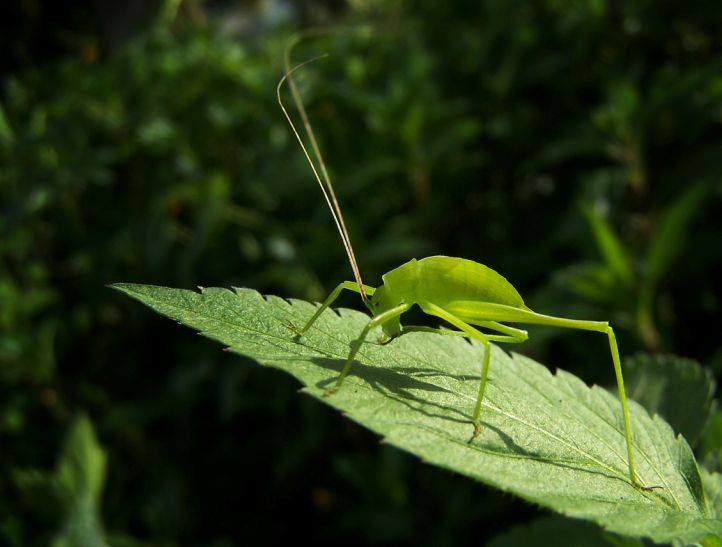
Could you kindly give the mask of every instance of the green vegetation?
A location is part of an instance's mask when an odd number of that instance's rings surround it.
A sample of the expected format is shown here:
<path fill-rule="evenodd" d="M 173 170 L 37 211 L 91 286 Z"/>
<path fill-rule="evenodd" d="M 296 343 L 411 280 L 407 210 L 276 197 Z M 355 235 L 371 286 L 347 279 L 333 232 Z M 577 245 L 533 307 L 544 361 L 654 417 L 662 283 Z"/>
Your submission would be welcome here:
<path fill-rule="evenodd" d="M 469 409 L 478 392 L 477 370 L 485 351 L 479 341 L 469 344 L 459 338 L 414 332 L 387 345 L 366 344 L 359 356 L 364 368 L 353 373 L 346 386 L 326 398 L 323 392 L 335 382 L 348 348 L 369 320 L 362 313 L 345 310 L 339 315 L 326 311 L 300 344 L 289 330 L 289 323 L 301 324 L 315 309 L 304 302 L 291 303 L 247 289 L 204 289 L 200 295 L 191 291 L 139 285 L 114 286 L 160 312 L 229 347 L 233 351 L 294 375 L 306 387 L 303 391 L 335 407 L 350 418 L 382 435 L 385 441 L 413 453 L 425 461 L 477 479 L 567 515 L 594 520 L 613 532 L 662 541 L 698 542 L 709 534 L 722 535 L 722 517 L 705 497 L 699 472 L 688 444 L 675 436 L 670 426 L 658 417 L 653 419 L 639 406 L 631 410 L 637 431 L 637 457 L 641 482 L 659 487 L 644 492 L 629 481 L 623 428 L 614 396 L 601 389 L 590 389 L 576 377 L 560 371 L 553 379 L 545 367 L 519 355 L 510 356 L 494 347 L 491 382 L 484 408 L 482 433 L 473 439 Z M 713 492 L 722 486 L 722 477 L 705 475 Z"/>
<path fill-rule="evenodd" d="M 535 506 L 408 456 L 311 397 L 297 396 L 298 381 L 252 363 L 158 317 L 105 286 L 120 281 L 178 287 L 233 286 L 305 300 L 318 300 L 351 273 L 331 220 L 274 99 L 286 39 L 304 23 L 371 23 L 373 38 L 345 31 L 307 43 L 295 53 L 298 60 L 330 52 L 298 79 L 337 187 L 365 281 L 376 285 L 381 274 L 413 256 L 444 254 L 469 258 L 501 271 L 539 312 L 613 322 L 623 358 L 636 354 L 628 382 L 631 398 L 663 416 L 688 442 L 696 457 L 711 517 L 719 514 L 717 472 L 722 470 L 722 415 L 713 396 L 722 361 L 719 333 L 722 223 L 722 6 L 711 0 L 690 5 L 656 0 L 424 2 L 350 2 L 347 8 L 262 19 L 231 33 L 231 5 L 205 20 L 193 14 L 202 2 L 167 2 L 162 16 L 113 49 L 94 27 L 48 32 L 64 48 L 42 58 L 23 55 L 16 40 L 0 84 L 0 544 L 30 546 L 69 541 L 74 514 L 86 515 L 90 540 L 117 545 L 254 545 L 294 541 L 302 534 L 326 545 L 340 542 L 439 545 L 513 541 L 528 534 L 587 537 L 589 545 L 633 540 L 542 513 Z M 604 337 L 538 327 L 520 352 L 597 385 L 614 386 Z M 78 460 L 84 472 L 59 479 Z M 92 500 L 84 514 L 69 500 Z M 71 493 L 53 495 L 62 479 Z M 530 360 L 494 356 L 518 366 Z M 339 305 L 358 306 L 352 295 Z"/>

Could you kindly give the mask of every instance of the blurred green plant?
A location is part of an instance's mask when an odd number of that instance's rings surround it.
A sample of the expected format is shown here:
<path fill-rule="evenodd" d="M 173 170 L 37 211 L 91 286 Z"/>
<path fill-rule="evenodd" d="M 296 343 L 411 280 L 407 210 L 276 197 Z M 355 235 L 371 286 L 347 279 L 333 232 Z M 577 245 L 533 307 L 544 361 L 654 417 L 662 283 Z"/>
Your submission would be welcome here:
<path fill-rule="evenodd" d="M 689 228 L 705 199 L 711 192 L 711 184 L 699 184 L 682 191 L 680 196 L 667 206 L 661 213 L 656 228 L 651 234 L 647 249 L 638 266 L 633 263 L 631 250 L 627 248 L 603 216 L 591 204 L 583 203 L 581 208 L 600 254 L 604 262 L 581 264 L 570 268 L 563 277 L 562 283 L 567 283 L 574 292 L 592 301 L 599 302 L 619 311 L 624 325 L 633 325 L 639 336 L 649 350 L 658 351 L 663 346 L 655 322 L 655 305 L 660 285 L 687 243 Z"/>
<path fill-rule="evenodd" d="M 533 508 L 496 497 L 490 502 L 474 484 L 421 466 L 313 403 L 294 396 L 295 382 L 264 375 L 226 355 L 212 355 L 200 339 L 181 336 L 111 294 L 103 285 L 118 279 L 177 286 L 236 285 L 314 301 L 349 271 L 324 205 L 284 125 L 273 95 L 286 38 L 295 31 L 293 10 L 257 22 L 245 12 L 227 15 L 213 2 L 206 27 L 176 21 L 173 29 L 156 26 L 112 53 L 62 31 L 51 39 L 87 44 L 73 57 L 39 60 L 0 77 L 0 469 L 0 537 L 17 545 L 44 545 L 51 532 L 10 479 L 13 469 L 51 467 L 53 451 L 80 408 L 93 417 L 110 455 L 103 519 L 107 529 L 166 545 L 286 542 L 302 525 L 323 544 L 351 537 L 364 542 L 447 545 L 481 540 L 534 514 Z M 378 23 L 373 40 L 343 33 L 299 50 L 299 60 L 329 51 L 332 57 L 304 72 L 304 94 L 335 180 L 364 275 L 370 281 L 413 255 L 448 254 L 492 264 L 530 297 L 530 305 L 558 315 L 612 319 L 625 352 L 654 349 L 697 358 L 720 374 L 722 355 L 718 332 L 722 271 L 719 252 L 722 166 L 719 1 L 705 0 L 692 6 L 666 1 L 497 1 L 450 3 L 405 0 L 390 2 L 355 2 L 344 10 L 322 9 L 326 2 L 303 4 L 305 23 L 328 23 L 329 13 L 348 23 Z M 590 350 L 587 338 L 542 332 L 526 350 L 542 362 L 585 363 L 584 379 L 608 380 L 607 356 Z M 710 469 L 718 469 L 721 418 L 715 406 L 694 448 Z M 227 516 L 227 506 L 247 504 L 242 492 L 257 493 L 245 520 Z M 600 224 L 619 244 L 600 246 Z M 165 22 L 187 7 L 168 1 Z M 329 473 L 309 476 L 309 465 Z"/>
<path fill-rule="evenodd" d="M 74 420 L 64 441 L 55 472 L 50 473 L 36 469 L 15 469 L 13 479 L 28 505 L 35 510 L 43 510 L 49 517 L 59 519 L 61 523 L 60 529 L 50 543 L 54 547 L 102 547 L 106 546 L 100 512 L 100 500 L 106 477 L 107 456 L 97 440 L 92 424 L 87 417 L 82 416 Z"/>

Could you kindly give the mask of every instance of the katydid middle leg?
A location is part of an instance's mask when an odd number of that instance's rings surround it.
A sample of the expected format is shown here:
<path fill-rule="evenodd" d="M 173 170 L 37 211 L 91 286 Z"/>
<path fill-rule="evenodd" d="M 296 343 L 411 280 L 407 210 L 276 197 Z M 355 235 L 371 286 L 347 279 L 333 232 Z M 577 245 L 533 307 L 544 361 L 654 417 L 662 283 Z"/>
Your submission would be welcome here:
<path fill-rule="evenodd" d="M 462 319 L 432 303 L 419 303 L 420 307 L 428 314 L 437 316 L 451 324 L 463 332 L 467 336 L 475 339 L 481 342 L 485 347 L 478 393 L 472 416 L 472 420 L 474 427 L 474 432 L 473 437 L 477 437 L 480 433 L 481 427 L 479 418 L 487 380 L 490 357 L 490 350 L 489 339 L 493 336 L 494 340 L 503 342 L 514 343 L 523 342 L 525 334 L 491 335 L 483 333 Z M 485 322 L 487 327 L 492 328 L 492 322 Z"/>

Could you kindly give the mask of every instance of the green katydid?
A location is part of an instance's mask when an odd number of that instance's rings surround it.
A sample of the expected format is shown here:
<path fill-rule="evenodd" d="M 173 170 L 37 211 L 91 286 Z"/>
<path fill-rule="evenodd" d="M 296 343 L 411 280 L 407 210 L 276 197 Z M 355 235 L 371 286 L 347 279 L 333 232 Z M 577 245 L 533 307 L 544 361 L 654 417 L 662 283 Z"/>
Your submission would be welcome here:
<path fill-rule="evenodd" d="M 358 292 L 372 316 L 355 341 L 351 343 L 350 351 L 335 384 L 325 392 L 326 397 L 340 389 L 350 370 L 355 357 L 373 327 L 381 327 L 386 342 L 409 332 L 431 332 L 443 335 L 461 336 L 482 342 L 484 351 L 477 397 L 472 413 L 473 438 L 479 435 L 481 426 L 480 418 L 490 360 L 490 342 L 521 343 L 529 338 L 526 331 L 502 323 L 536 324 L 599 332 L 607 335 L 616 378 L 624 425 L 629 479 L 634 486 L 646 490 L 636 473 L 630 421 L 618 348 L 613 329 L 607 322 L 572 319 L 539 314 L 527 307 L 516 289 L 500 274 L 486 266 L 467 259 L 444 256 L 432 256 L 418 260 L 412 259 L 382 276 L 383 284 L 376 288 L 363 284 L 351 243 L 327 168 L 293 76 L 296 71 L 316 58 L 291 68 L 290 55 L 294 42 L 285 52 L 285 73 L 277 87 L 278 102 L 312 170 L 330 210 L 350 262 L 355 280 L 342 282 L 335 288 L 302 328 L 290 327 L 299 336 L 305 334 L 324 311 L 332 305 L 343 290 Z M 458 330 L 413 326 L 401 326 L 399 317 L 416 304 L 426 314 L 438 317 Z M 314 161 L 281 99 L 283 83 L 288 83 L 294 103 L 299 113 L 314 157 Z"/>

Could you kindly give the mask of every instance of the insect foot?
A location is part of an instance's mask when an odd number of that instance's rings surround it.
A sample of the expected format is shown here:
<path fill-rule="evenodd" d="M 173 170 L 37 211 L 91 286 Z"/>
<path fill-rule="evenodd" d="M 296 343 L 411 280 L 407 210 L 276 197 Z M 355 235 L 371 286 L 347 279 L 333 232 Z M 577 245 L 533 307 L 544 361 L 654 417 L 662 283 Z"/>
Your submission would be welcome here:
<path fill-rule="evenodd" d="M 472 443 L 480 434 L 481 430 L 481 426 L 479 421 L 475 421 L 473 422 L 474 430 L 472 435 L 469 439 L 468 443 Z"/>
<path fill-rule="evenodd" d="M 659 485 L 651 486 L 646 486 L 641 483 L 637 480 L 632 483 L 636 488 L 637 488 L 645 492 L 650 492 L 656 489 L 663 490 L 664 490 L 664 487 Z"/>
<path fill-rule="evenodd" d="M 303 334 L 300 329 L 299 329 L 290 321 L 286 320 L 285 325 L 289 330 L 290 330 L 296 335 L 295 338 L 300 338 Z"/>
<path fill-rule="evenodd" d="M 330 396 L 334 394 L 338 389 L 338 386 L 333 386 L 335 387 L 326 388 L 323 393 L 323 397 L 325 398 Z"/>

